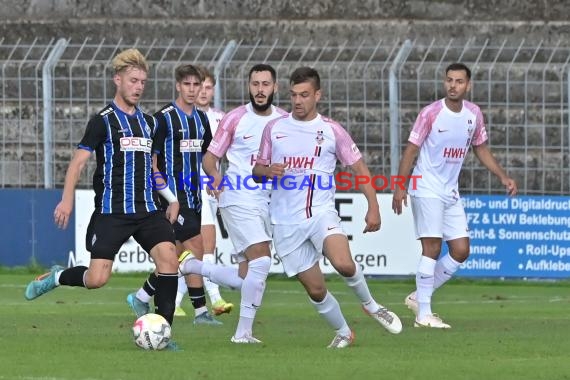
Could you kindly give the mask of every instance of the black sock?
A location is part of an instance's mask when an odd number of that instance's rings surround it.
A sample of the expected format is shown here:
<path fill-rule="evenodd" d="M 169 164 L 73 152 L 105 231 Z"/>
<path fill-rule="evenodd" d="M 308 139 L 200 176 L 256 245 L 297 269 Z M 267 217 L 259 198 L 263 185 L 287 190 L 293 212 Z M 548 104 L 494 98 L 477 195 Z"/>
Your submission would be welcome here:
<path fill-rule="evenodd" d="M 158 279 L 157 275 L 153 272 L 150 275 L 143 285 L 143 288 L 147 294 L 151 297 L 155 295 Z"/>
<path fill-rule="evenodd" d="M 85 266 L 78 266 L 66 269 L 60 274 L 59 281 L 60 285 L 74 286 L 81 287 L 85 287 L 83 278 L 85 272 L 89 269 Z"/>
<path fill-rule="evenodd" d="M 154 298 L 156 308 L 155 312 L 163 317 L 172 325 L 175 307 L 175 303 L 178 284 L 178 273 L 158 273 L 156 290 Z"/>
<path fill-rule="evenodd" d="M 206 299 L 205 294 L 204 287 L 195 288 L 191 287 L 188 287 L 188 293 L 194 308 L 195 309 L 206 306 Z"/>

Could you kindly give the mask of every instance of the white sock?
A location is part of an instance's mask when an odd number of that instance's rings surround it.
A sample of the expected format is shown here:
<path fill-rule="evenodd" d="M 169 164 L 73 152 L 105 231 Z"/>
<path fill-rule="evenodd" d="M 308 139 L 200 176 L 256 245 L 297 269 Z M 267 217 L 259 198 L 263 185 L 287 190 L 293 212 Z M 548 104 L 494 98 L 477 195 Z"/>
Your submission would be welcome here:
<path fill-rule="evenodd" d="M 203 263 L 201 260 L 195 259 L 189 259 L 184 262 L 184 263 L 180 265 L 179 270 L 182 275 L 195 274 L 201 274 L 202 270 Z"/>
<path fill-rule="evenodd" d="M 204 307 L 200 307 L 194 310 L 195 311 L 195 315 L 196 317 L 208 311 L 208 310 L 206 306 L 202 306 Z"/>
<path fill-rule="evenodd" d="M 184 276 L 178 278 L 178 287 L 176 296 L 175 305 L 176 307 L 180 307 L 180 306 L 185 294 L 187 293 L 188 289 Z"/>
<path fill-rule="evenodd" d="M 451 255 L 448 254 L 438 260 L 435 267 L 434 280 L 434 289 L 441 287 L 444 283 L 448 281 L 459 268 L 461 264 L 452 258 Z"/>
<path fill-rule="evenodd" d="M 204 277 L 217 284 L 234 290 L 241 289 L 244 280 L 238 274 L 238 269 L 239 268 L 207 263 L 203 263 L 201 267 L 201 271 L 195 274 L 200 274 Z M 192 261 L 198 261 L 197 259 Z"/>
<path fill-rule="evenodd" d="M 416 299 L 419 305 L 418 320 L 422 320 L 427 315 L 432 314 L 431 307 L 431 299 L 434 289 L 434 273 L 436 264 L 436 260 L 430 258 L 422 255 L 416 276 L 416 286 L 417 290 L 416 295 Z"/>
<path fill-rule="evenodd" d="M 271 259 L 267 255 L 248 262 L 248 271 L 241 288 L 240 315 L 235 335 L 238 338 L 247 335 L 252 335 L 253 322 L 257 311 L 261 304 L 266 284 L 266 280 L 271 266 Z"/>
<path fill-rule="evenodd" d="M 82 277 L 83 285 L 86 289 L 88 289 L 86 281 L 86 277 L 87 277 L 88 270 L 86 270 L 83 274 L 83 279 Z"/>
<path fill-rule="evenodd" d="M 347 284 L 353 291 L 356 295 L 362 304 L 365 309 L 370 313 L 374 313 L 378 311 L 379 306 L 376 302 L 372 297 L 365 278 L 362 272 L 359 264 L 356 264 L 356 269 L 355 274 L 351 277 L 344 277 Z"/>
<path fill-rule="evenodd" d="M 188 274 L 198 274 L 219 285 L 233 289 L 241 289 L 243 279 L 238 274 L 238 269 L 234 267 L 228 267 L 221 265 L 213 264 L 201 261 L 202 260 L 192 259 L 193 260 L 188 260 L 183 263 L 180 268 L 180 272 L 185 275 Z"/>
<path fill-rule="evenodd" d="M 148 303 L 149 303 L 152 297 L 141 287 L 136 293 L 136 298 L 143 302 Z"/>
<path fill-rule="evenodd" d="M 351 336 L 351 331 L 343 315 L 338 302 L 335 297 L 331 293 L 327 291 L 324 299 L 320 302 L 316 302 L 310 298 L 309 299 L 317 311 L 338 334 L 345 336 Z"/>
<path fill-rule="evenodd" d="M 209 297 L 211 304 L 213 304 L 222 299 L 219 289 L 219 286 L 208 278 L 204 278 L 204 287 Z M 203 262 L 211 264 L 215 264 L 215 257 L 213 253 L 204 253 L 203 258 Z"/>
<path fill-rule="evenodd" d="M 64 270 L 61 270 L 56 272 L 54 277 L 55 283 L 56 286 L 60 286 L 59 279 L 63 271 Z"/>

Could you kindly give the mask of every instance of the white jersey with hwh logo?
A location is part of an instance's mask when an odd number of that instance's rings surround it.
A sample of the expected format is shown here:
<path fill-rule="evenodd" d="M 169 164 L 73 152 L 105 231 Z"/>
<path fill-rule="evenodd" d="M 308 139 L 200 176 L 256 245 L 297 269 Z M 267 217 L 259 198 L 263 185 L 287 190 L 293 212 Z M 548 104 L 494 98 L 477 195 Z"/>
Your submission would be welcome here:
<path fill-rule="evenodd" d="M 326 210 L 335 210 L 335 189 L 334 176 L 337 160 L 348 166 L 354 164 L 362 157 L 360 151 L 344 128 L 334 121 L 320 115 L 310 121 L 297 121 L 289 114 L 268 124 L 263 134 L 257 162 L 263 165 L 268 165 L 272 163 L 282 163 L 286 164 L 285 175 L 274 184 L 271 195 L 271 220 L 273 224 L 296 224 Z"/>
<path fill-rule="evenodd" d="M 445 104 L 445 100 L 441 99 L 422 109 L 413 127 L 408 141 L 420 147 L 419 157 L 412 175 L 421 177 L 416 180 L 416 189 L 411 188 L 407 189 L 411 195 L 419 197 L 437 198 L 446 203 L 453 203 L 459 201 L 458 179 L 465 157 L 471 145 L 478 146 L 488 141 L 482 113 L 478 106 L 468 101 L 463 101 L 463 106 L 460 112 L 453 112 Z"/>

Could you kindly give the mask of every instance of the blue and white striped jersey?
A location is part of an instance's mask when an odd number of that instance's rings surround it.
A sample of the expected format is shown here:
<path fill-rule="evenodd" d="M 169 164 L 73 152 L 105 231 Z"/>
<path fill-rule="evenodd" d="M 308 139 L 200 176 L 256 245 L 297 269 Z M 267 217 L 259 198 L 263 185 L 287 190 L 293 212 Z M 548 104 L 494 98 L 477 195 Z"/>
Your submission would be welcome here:
<path fill-rule="evenodd" d="M 156 120 L 152 116 L 145 114 L 137 107 L 132 116 L 122 111 L 112 102 L 91 118 L 78 148 L 87 150 L 96 154 L 97 165 L 93 178 L 93 187 L 95 191 L 95 211 L 105 214 L 130 214 L 142 212 L 150 212 L 158 210 L 158 196 L 153 192 L 152 179 L 152 152 L 153 138 L 156 131 Z"/>

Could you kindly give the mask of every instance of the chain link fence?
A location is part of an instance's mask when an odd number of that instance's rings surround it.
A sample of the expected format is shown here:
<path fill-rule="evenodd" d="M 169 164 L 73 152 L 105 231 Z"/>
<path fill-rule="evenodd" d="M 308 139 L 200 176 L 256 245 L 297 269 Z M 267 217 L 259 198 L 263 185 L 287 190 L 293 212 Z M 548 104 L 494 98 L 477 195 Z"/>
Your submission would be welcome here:
<path fill-rule="evenodd" d="M 79 43 L 62 40 L 46 42 L 0 41 L 0 145 L 0 187 L 62 187 L 68 162 L 82 136 L 88 119 L 112 99 L 114 92 L 110 63 L 115 53 L 134 46 L 146 55 L 152 65 L 141 107 L 150 114 L 175 98 L 173 68 L 184 63 L 195 63 L 207 66 L 218 74 L 216 104 L 226 111 L 248 101 L 247 72 L 253 64 L 264 62 L 274 65 L 278 74 L 279 89 L 274 103 L 289 110 L 288 76 L 294 68 L 304 65 L 316 67 L 322 76 L 323 96 L 318 111 L 337 120 L 348 129 L 363 152 L 373 174 L 390 174 L 398 165 L 397 160 L 419 111 L 425 105 L 443 96 L 443 71 L 450 62 L 462 61 L 473 69 L 473 84 L 469 99 L 480 105 L 485 115 L 492 149 L 501 163 L 518 182 L 521 194 L 568 194 L 570 189 L 569 148 L 569 129 L 570 47 L 562 42 L 554 44 L 527 44 L 523 41 L 505 41 L 499 44 L 483 40 L 453 41 L 407 41 L 367 43 L 314 43 L 304 44 L 272 42 L 245 43 L 237 41 L 189 40 L 184 43 L 171 40 L 141 44 L 137 41 L 110 43 L 90 39 Z M 502 193 L 505 189 L 469 154 L 459 183 L 464 192 L 485 193 Z M 93 159 L 81 179 L 79 187 L 90 187 L 94 167 Z"/>

